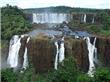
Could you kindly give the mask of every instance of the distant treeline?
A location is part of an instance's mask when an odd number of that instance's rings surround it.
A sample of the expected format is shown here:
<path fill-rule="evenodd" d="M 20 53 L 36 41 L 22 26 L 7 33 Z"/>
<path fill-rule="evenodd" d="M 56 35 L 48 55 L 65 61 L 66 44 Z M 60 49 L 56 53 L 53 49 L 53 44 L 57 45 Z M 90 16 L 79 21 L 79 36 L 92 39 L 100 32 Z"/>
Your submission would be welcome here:
<path fill-rule="evenodd" d="M 81 13 L 79 12 L 84 13 L 96 13 L 100 12 L 105 11 L 109 13 L 110 13 L 110 9 L 98 9 L 84 8 L 77 8 L 64 6 L 55 6 L 57 7 L 52 7 L 38 8 L 34 8 L 24 9 L 24 12 L 27 13 L 36 13 L 49 12 L 63 13 L 68 13 L 77 12 Z"/>

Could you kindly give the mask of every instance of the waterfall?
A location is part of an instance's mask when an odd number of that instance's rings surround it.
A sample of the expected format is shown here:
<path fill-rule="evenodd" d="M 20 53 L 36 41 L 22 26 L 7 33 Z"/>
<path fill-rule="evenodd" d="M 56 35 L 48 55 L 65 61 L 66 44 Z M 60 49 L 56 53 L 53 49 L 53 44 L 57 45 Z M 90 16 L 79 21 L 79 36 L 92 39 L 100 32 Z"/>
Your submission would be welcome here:
<path fill-rule="evenodd" d="M 17 36 L 19 35 L 14 35 L 10 41 L 9 54 L 8 55 L 7 62 L 10 66 L 12 68 L 17 68 L 18 66 L 18 65 L 19 51 L 21 46 L 21 42 L 20 42 L 22 38 L 24 38 L 25 35 L 21 35 L 21 37 Z M 27 50 L 27 46 L 25 48 L 24 55 L 24 59 L 23 63 L 22 68 L 26 69 L 27 65 L 28 67 L 28 63 Z M 26 43 L 27 44 L 29 42 L 30 38 L 31 37 L 28 37 Z"/>
<path fill-rule="evenodd" d="M 14 35 L 10 41 L 9 54 L 8 55 L 7 62 L 10 66 L 12 68 L 16 68 L 18 66 L 18 62 L 19 50 L 21 46 L 21 42 L 20 42 L 22 37 L 24 36 L 21 36 L 20 39 L 18 35 Z"/>
<path fill-rule="evenodd" d="M 64 37 L 62 39 L 60 44 L 60 46 L 58 45 L 58 42 L 55 42 L 56 49 L 57 51 L 56 51 L 56 56 L 55 56 L 55 64 L 54 64 L 54 67 L 57 70 L 57 66 L 58 66 L 58 60 L 59 60 L 60 64 L 64 59 L 65 58 L 64 52 L 65 52 L 65 48 L 64 48 Z M 59 48 L 59 47 L 61 47 Z M 59 58 L 59 59 L 58 59 Z"/>
<path fill-rule="evenodd" d="M 69 19 L 67 20 L 68 16 L 68 14 L 64 13 L 33 13 L 33 23 L 62 23 L 63 21 L 67 21 L 71 20 Z M 70 18 L 70 14 L 69 17 Z"/>
<path fill-rule="evenodd" d="M 84 23 L 86 23 L 86 14 L 84 14 Z"/>
<path fill-rule="evenodd" d="M 94 18 L 93 16 L 92 23 L 94 23 Z"/>
<path fill-rule="evenodd" d="M 23 67 L 25 70 L 28 65 L 28 61 L 27 52 L 27 47 L 25 47 L 24 58 L 22 69 Z M 28 41 L 29 43 L 30 37 L 28 37 L 26 43 L 27 45 Z"/>
<path fill-rule="evenodd" d="M 56 50 L 55 62 L 54 66 L 57 71 L 58 61 L 58 52 L 59 54 L 58 46 L 58 42 L 55 42 Z"/>
<path fill-rule="evenodd" d="M 93 44 L 91 44 L 90 39 L 89 37 L 84 38 L 86 39 L 87 46 L 88 50 L 89 54 L 88 52 L 89 60 L 89 68 L 88 73 L 92 78 L 94 73 L 95 68 L 94 61 L 94 55 L 97 55 L 97 48 L 95 47 L 96 39 L 95 37 Z"/>
<path fill-rule="evenodd" d="M 65 58 L 64 54 L 65 50 L 64 45 L 64 38 L 63 36 L 61 43 L 60 43 L 59 56 L 59 62 L 62 62 L 64 59 Z"/>
<path fill-rule="evenodd" d="M 33 23 L 38 22 L 36 20 L 37 16 L 34 12 L 33 14 Z"/>

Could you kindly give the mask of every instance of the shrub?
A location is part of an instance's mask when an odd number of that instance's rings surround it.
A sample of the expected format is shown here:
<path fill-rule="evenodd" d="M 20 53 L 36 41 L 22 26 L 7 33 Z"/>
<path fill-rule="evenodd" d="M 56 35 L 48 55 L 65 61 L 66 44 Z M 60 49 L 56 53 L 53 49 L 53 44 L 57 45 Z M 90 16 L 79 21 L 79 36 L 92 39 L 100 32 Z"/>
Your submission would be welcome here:
<path fill-rule="evenodd" d="M 19 8 L 15 6 L 11 6 L 7 5 L 6 7 L 2 7 L 1 10 L 1 20 L 2 18 L 1 23 L 1 38 L 7 40 L 5 39 L 9 39 L 15 34 L 19 34 L 29 31 L 30 28 L 31 30 L 30 26 L 31 28 L 31 25 L 25 16 L 22 10 L 21 9 L 17 9 Z"/>
<path fill-rule="evenodd" d="M 98 68 L 96 71 L 95 75 L 94 76 L 96 82 L 110 82 L 110 70 L 107 68 Z"/>
<path fill-rule="evenodd" d="M 7 70 L 2 70 L 1 73 L 1 81 L 4 82 L 15 82 L 17 79 L 17 74 L 12 71 L 11 69 L 5 69 Z"/>
<path fill-rule="evenodd" d="M 101 27 L 94 25 L 89 25 L 85 27 L 87 28 L 86 29 L 91 32 L 95 33 L 99 33 L 101 31 Z"/>
<path fill-rule="evenodd" d="M 92 78 L 90 77 L 86 74 L 82 74 L 80 73 L 77 78 L 77 81 L 75 82 L 93 82 Z"/>
<path fill-rule="evenodd" d="M 50 74 L 49 79 L 53 82 L 76 82 L 77 75 L 78 73 L 77 66 L 76 68 L 75 61 L 72 59 L 74 58 L 68 58 L 64 60 L 64 61 L 60 66 L 58 70 L 56 70 Z M 65 65 L 62 65 L 63 64 Z"/>

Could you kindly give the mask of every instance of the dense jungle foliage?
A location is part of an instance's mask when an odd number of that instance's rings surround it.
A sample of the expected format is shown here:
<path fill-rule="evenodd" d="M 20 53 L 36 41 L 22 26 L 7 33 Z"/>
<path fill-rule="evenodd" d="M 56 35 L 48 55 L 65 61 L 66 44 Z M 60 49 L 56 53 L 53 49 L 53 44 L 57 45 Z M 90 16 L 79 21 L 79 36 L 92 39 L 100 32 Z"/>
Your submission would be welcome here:
<path fill-rule="evenodd" d="M 73 58 L 68 58 L 64 60 L 63 64 L 60 65 L 58 70 L 51 70 L 47 73 L 38 73 L 36 74 L 34 70 L 33 66 L 29 67 L 24 73 L 17 72 L 13 72 L 12 69 L 10 69 L 2 70 L 1 75 L 1 81 L 4 82 L 110 82 L 110 72 L 109 68 L 97 68 L 95 72 L 94 77 L 90 77 L 88 74 L 83 72 L 78 69 Z"/>
<path fill-rule="evenodd" d="M 24 33 L 30 30 L 28 29 L 31 29 L 31 25 L 27 19 L 26 19 L 25 15 L 22 10 L 17 7 L 18 6 L 13 6 L 7 5 L 6 7 L 2 7 L 1 10 L 1 39 L 6 39 L 4 40 L 9 39 L 13 36 L 11 35 Z"/>

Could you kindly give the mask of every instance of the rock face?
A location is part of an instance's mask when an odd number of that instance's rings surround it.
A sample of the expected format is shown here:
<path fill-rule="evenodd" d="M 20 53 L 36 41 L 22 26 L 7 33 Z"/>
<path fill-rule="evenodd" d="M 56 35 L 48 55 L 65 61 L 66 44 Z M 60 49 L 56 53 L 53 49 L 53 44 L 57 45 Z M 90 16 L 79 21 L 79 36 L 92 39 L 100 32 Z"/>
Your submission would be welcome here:
<path fill-rule="evenodd" d="M 38 39 L 31 39 L 31 40 L 28 45 L 28 52 L 30 57 L 29 58 L 32 62 L 35 68 L 36 72 L 45 72 L 53 68 L 54 68 L 55 57 L 56 53 L 56 49 L 54 43 L 54 42 L 49 39 L 43 39 L 45 38 L 41 39 L 37 38 Z M 65 38 L 65 57 L 74 57 L 74 58 L 79 69 L 83 71 L 87 72 L 89 68 L 89 63 L 88 54 L 87 45 L 85 40 L 78 39 L 74 39 L 70 37 L 69 38 Z M 110 59 L 109 61 L 110 57 L 110 38 L 107 38 L 97 37 L 96 44 L 98 56 L 99 61 L 101 61 L 104 66 L 110 66 Z M 92 42 L 92 37 L 91 39 L 91 44 Z"/>
<path fill-rule="evenodd" d="M 33 64 L 33 68 L 34 67 L 36 72 L 46 72 L 51 69 L 54 69 L 54 65 L 55 61 L 56 51 L 57 51 L 54 43 L 54 39 L 53 41 L 51 38 L 43 36 L 44 37 L 37 37 L 37 38 L 35 37 L 30 39 L 28 43 L 26 43 L 28 36 L 26 36 L 22 38 L 20 42 L 21 42 L 21 46 L 19 52 L 19 56 L 18 60 L 19 64 L 19 68 L 22 68 L 24 59 L 25 48 L 27 47 L 27 51 L 28 51 L 27 53 L 29 61 L 30 62 Z M 65 58 L 70 57 L 74 57 L 75 60 L 78 68 L 83 71 L 87 72 L 89 68 L 89 64 L 88 51 L 86 41 L 82 39 L 75 39 L 71 37 L 65 37 L 64 42 L 65 54 Z M 97 37 L 96 44 L 98 59 L 101 62 L 102 66 L 106 66 L 110 67 L 110 37 Z M 93 43 L 93 39 L 95 38 L 91 38 L 91 43 Z"/>
<path fill-rule="evenodd" d="M 97 49 L 98 57 L 100 61 L 103 66 L 107 66 L 110 67 L 110 37 L 97 37 L 97 43 L 96 41 L 97 47 L 96 45 Z"/>
<path fill-rule="evenodd" d="M 35 68 L 36 72 L 45 72 L 51 69 L 52 68 L 54 68 L 55 57 L 56 53 L 56 49 L 53 41 L 51 41 L 48 39 L 42 39 L 36 38 L 38 39 L 31 39 L 31 40 L 28 45 L 28 51 L 31 61 L 33 64 Z M 88 53 L 86 43 L 84 40 L 79 40 L 68 38 L 66 38 L 65 41 L 65 56 L 68 57 L 70 56 L 75 58 L 77 65 L 79 68 L 80 69 L 84 71 L 87 71 L 89 66 Z"/>
<path fill-rule="evenodd" d="M 81 40 L 68 38 L 64 40 L 66 41 L 65 42 L 66 54 L 65 52 L 66 56 L 70 56 L 75 58 L 77 66 L 79 67 L 79 69 L 87 72 L 89 66 L 88 53 L 86 42 L 83 40 Z"/>
<path fill-rule="evenodd" d="M 41 39 L 37 38 L 39 39 L 32 39 L 29 43 L 28 48 L 28 52 L 30 56 L 31 60 L 31 61 L 33 64 L 35 68 L 36 72 L 45 72 L 52 68 L 54 68 L 54 64 L 55 52 L 55 47 L 53 43 L 48 39 Z"/>

